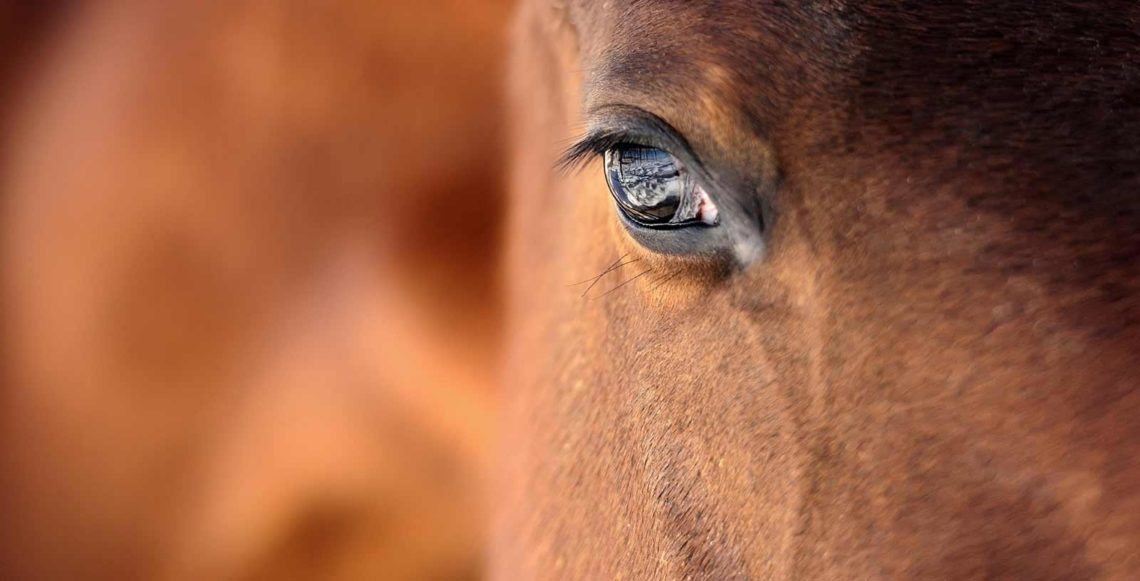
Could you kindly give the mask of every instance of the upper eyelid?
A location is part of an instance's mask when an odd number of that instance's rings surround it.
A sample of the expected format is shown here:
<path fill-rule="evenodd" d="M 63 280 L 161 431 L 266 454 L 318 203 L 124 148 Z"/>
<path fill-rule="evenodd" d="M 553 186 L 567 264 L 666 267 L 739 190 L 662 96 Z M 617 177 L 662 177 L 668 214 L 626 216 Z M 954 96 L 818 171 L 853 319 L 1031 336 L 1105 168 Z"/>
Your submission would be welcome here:
<path fill-rule="evenodd" d="M 563 171 L 572 171 L 581 168 L 591 157 L 623 143 L 629 143 L 662 149 L 692 165 L 700 168 L 700 163 L 684 137 L 668 123 L 659 117 L 640 108 L 626 105 L 604 105 L 589 112 L 587 118 L 594 119 L 589 123 L 592 127 L 585 136 L 568 147 L 560 157 L 556 167 Z"/>
<path fill-rule="evenodd" d="M 574 143 L 564 151 L 557 161 L 556 166 L 559 170 L 568 172 L 580 169 L 593 156 L 602 154 L 608 149 L 627 142 L 627 137 L 619 132 L 594 131 Z"/>

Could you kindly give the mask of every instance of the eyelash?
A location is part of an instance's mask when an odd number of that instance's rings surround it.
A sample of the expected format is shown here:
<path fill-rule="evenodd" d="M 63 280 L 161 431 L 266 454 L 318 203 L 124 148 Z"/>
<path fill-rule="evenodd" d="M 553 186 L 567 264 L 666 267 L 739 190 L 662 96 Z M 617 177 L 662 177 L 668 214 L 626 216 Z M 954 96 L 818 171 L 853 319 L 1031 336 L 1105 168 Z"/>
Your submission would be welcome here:
<path fill-rule="evenodd" d="M 684 139 L 670 124 L 653 114 L 635 107 L 623 105 L 609 105 L 594 111 L 598 126 L 590 130 L 588 134 L 565 150 L 556 165 L 562 171 L 577 171 L 596 156 L 601 156 L 608 150 L 625 145 L 660 149 L 673 155 L 695 169 L 699 165 Z"/>
<path fill-rule="evenodd" d="M 644 145 L 629 137 L 624 131 L 616 130 L 605 130 L 588 135 L 565 150 L 555 166 L 562 171 L 569 172 L 578 171 L 595 157 L 603 155 L 606 151 L 622 145 Z"/>

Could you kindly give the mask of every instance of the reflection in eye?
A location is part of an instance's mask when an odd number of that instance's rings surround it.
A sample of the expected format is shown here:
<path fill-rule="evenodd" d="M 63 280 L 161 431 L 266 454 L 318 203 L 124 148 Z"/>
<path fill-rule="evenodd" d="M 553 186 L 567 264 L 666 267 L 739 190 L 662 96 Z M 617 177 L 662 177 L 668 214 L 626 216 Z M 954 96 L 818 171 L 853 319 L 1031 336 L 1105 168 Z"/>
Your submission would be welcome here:
<path fill-rule="evenodd" d="M 718 221 L 718 212 L 707 193 L 696 182 L 692 175 L 682 167 L 675 157 L 662 149 L 632 145 L 620 145 L 606 151 L 604 156 L 607 179 L 612 193 L 620 208 L 632 220 L 645 226 L 717 225 Z"/>

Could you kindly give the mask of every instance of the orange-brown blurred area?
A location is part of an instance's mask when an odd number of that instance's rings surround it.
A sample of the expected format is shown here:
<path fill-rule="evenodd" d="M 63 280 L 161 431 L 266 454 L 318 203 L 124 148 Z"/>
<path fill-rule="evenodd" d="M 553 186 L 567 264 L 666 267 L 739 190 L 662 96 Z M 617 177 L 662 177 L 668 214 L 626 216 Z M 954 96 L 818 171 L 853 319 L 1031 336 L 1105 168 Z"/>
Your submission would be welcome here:
<path fill-rule="evenodd" d="M 483 481 L 494 422 L 498 229 L 501 218 L 500 71 L 509 6 L 506 0 L 335 0 L 124 0 L 25 2 L 0 3 L 0 345 L 3 401 L 0 410 L 0 579 L 439 579 L 479 577 L 483 537 Z"/>

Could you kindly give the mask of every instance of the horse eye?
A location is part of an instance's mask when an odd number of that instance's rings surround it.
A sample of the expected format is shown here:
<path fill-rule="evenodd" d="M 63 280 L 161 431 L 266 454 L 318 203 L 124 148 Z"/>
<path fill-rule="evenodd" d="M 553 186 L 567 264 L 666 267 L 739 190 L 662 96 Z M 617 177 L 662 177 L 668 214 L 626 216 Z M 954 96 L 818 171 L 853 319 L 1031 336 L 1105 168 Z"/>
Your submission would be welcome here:
<path fill-rule="evenodd" d="M 711 198 L 674 156 L 662 149 L 633 145 L 619 145 L 605 151 L 604 158 L 607 180 L 612 194 L 622 212 L 631 220 L 642 226 L 663 228 L 697 225 L 717 225 L 718 211 Z"/>

